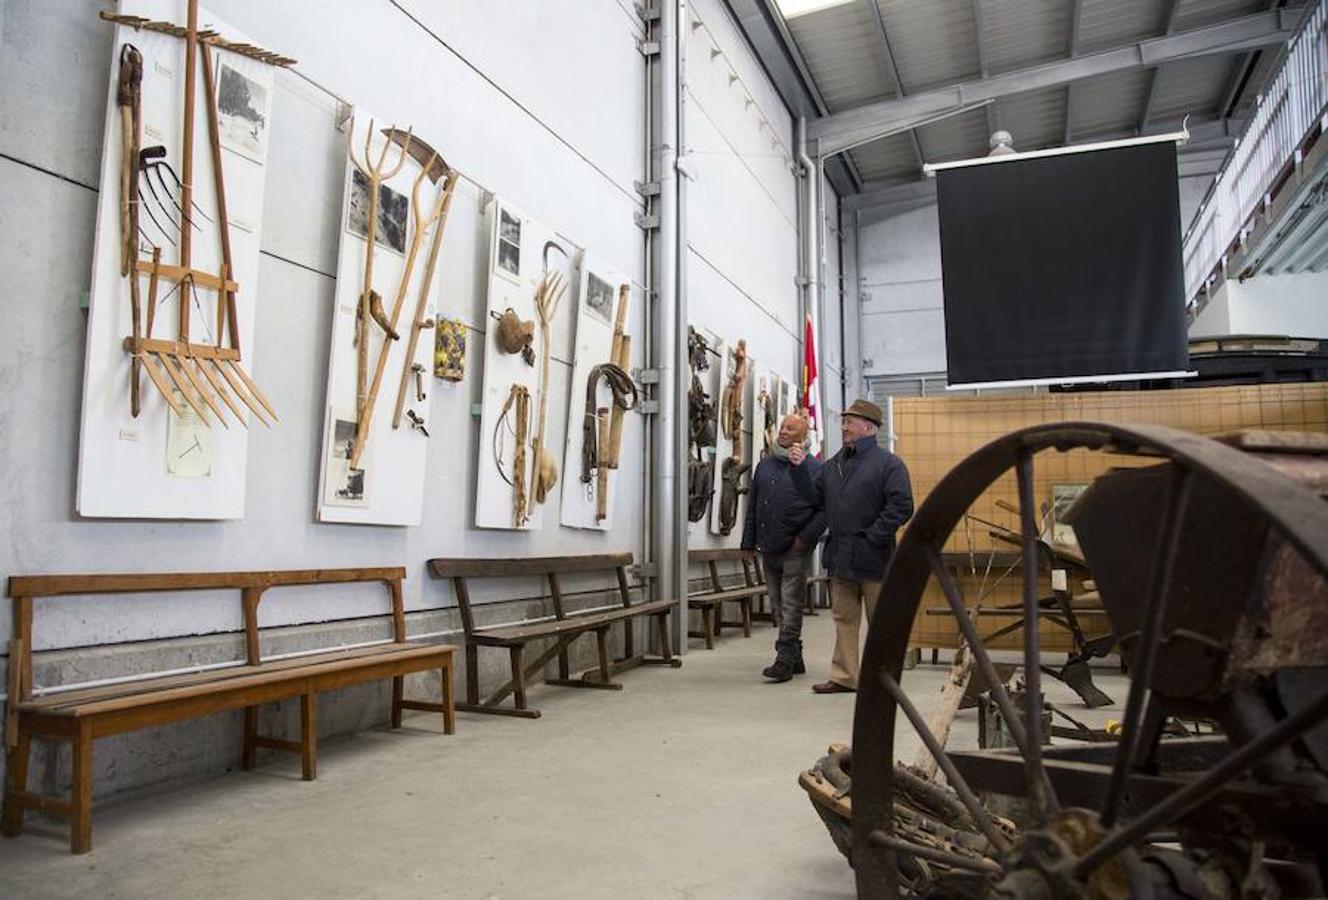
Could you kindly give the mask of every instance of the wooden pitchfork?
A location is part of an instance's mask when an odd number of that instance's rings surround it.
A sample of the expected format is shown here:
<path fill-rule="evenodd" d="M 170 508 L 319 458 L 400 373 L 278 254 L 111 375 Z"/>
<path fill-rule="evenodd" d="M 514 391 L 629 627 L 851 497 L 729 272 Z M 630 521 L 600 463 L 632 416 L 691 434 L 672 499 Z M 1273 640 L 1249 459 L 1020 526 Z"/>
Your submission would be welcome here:
<path fill-rule="evenodd" d="M 389 150 L 394 142 L 386 139 L 376 164 L 371 164 L 371 146 L 375 121 L 371 118 L 366 134 L 363 164 L 356 159 L 349 138 L 354 132 L 354 119 L 349 130 L 347 149 L 349 159 L 368 183 L 369 210 L 366 226 L 366 253 L 363 284 L 356 321 L 355 344 L 358 349 L 357 364 L 357 418 L 363 418 L 367 396 L 368 345 L 367 341 L 372 287 L 380 187 L 382 183 L 399 173 L 408 155 L 412 134 L 408 131 L 396 164 L 389 169 L 386 164 Z"/>
<path fill-rule="evenodd" d="M 400 338 L 397 329 L 416 260 L 429 228 L 439 222 L 450 199 L 450 188 L 441 191 L 431 210 L 425 216 L 419 190 L 426 179 L 436 183 L 437 179 L 447 167 L 439 160 L 436 152 L 430 152 L 413 185 L 411 206 L 414 223 L 414 231 L 388 320 L 389 332 L 383 336 L 372 380 L 358 417 L 356 434 L 353 444 L 350 463 L 352 469 L 359 468 L 360 458 L 368 436 L 379 389 L 393 343 Z M 408 372 L 413 351 L 406 359 Z M 431 255 L 430 264 L 437 259 Z M 410 341 L 412 350 L 416 342 Z"/>

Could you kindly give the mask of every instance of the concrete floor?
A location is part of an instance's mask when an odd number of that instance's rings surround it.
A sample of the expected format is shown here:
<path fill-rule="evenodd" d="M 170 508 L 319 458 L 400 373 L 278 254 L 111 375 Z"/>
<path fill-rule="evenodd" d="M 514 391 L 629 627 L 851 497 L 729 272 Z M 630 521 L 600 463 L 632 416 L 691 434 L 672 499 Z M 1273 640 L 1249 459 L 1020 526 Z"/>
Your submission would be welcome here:
<path fill-rule="evenodd" d="M 31 817 L 24 837 L 0 842 L 0 897 L 261 897 L 658 898 L 851 898 L 853 877 L 795 780 L 834 741 L 850 742 L 854 695 L 815 696 L 809 685 L 823 679 L 833 637 L 831 618 L 825 613 L 806 620 L 804 638 L 811 671 L 783 685 L 767 684 L 758 673 L 772 658 L 773 630 L 759 625 L 752 640 L 726 636 L 715 651 L 692 650 L 680 670 L 643 669 L 624 674 L 622 693 L 536 687 L 531 702 L 545 711 L 538 721 L 460 714 L 457 734 L 446 738 L 432 715 L 411 716 L 402 732 L 373 731 L 322 742 L 318 781 L 301 783 L 297 758 L 270 756 L 258 770 L 99 803 L 94 808 L 94 852 L 69 856 L 63 830 Z M 925 665 L 905 674 L 904 684 L 927 713 L 946 669 Z M 975 713 L 967 710 L 956 725 L 951 746 L 976 746 Z M 1080 703 L 1065 702 L 1069 712 L 1098 724 L 1114 713 L 1112 707 L 1088 716 Z M 908 729 L 899 736 L 899 756 L 911 760 L 917 739 Z M 1099 685 L 1124 700 L 1123 678 L 1099 675 Z M 1053 702 L 1067 701 L 1061 685 L 1047 689 Z"/>

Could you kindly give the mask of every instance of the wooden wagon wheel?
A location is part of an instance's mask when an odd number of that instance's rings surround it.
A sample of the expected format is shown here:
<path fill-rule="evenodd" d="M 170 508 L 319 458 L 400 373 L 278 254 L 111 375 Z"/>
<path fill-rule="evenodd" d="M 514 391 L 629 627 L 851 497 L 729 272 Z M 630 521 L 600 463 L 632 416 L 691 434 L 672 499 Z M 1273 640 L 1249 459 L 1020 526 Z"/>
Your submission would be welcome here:
<path fill-rule="evenodd" d="M 1277 832 L 1276 844 L 1296 863 L 1311 861 L 1328 819 L 1328 795 L 1322 762 L 1298 788 L 1239 777 L 1260 766 L 1328 717 L 1323 665 L 1300 702 L 1241 739 L 1217 739 L 1221 751 L 1170 771 L 1160 771 L 1155 757 L 1158 710 L 1154 687 L 1164 618 L 1182 534 L 1208 525 L 1197 520 L 1196 496 L 1220 496 L 1255 523 L 1261 538 L 1253 548 L 1212 547 L 1212 554 L 1253 553 L 1263 576 L 1273 545 L 1296 557 L 1311 587 L 1306 602 L 1321 603 L 1328 574 L 1328 504 L 1313 490 L 1281 474 L 1267 463 L 1215 441 L 1169 428 L 1078 422 L 1034 427 L 1010 434 L 977 451 L 944 477 L 917 511 L 886 573 L 864 651 L 853 733 L 853 855 L 859 898 L 899 897 L 898 852 L 971 873 L 977 894 L 1004 897 L 1187 896 L 1150 886 L 1138 852 L 1146 839 L 1217 803 Z M 1038 634 L 1037 527 L 1034 502 L 1034 456 L 1041 451 L 1081 449 L 1150 457 L 1166 466 L 1158 518 L 1148 524 L 1158 540 L 1143 547 L 1139 616 L 1132 631 L 1113 620 L 1132 667 L 1121 742 L 1099 746 L 1098 766 L 1043 758 Z M 942 547 L 975 499 L 1011 468 L 1017 475 L 1022 536 L 1024 645 L 1027 709 L 1018 715 L 967 615 L 959 589 L 942 561 Z M 936 576 L 1018 748 L 1018 755 L 993 751 L 946 754 L 899 685 L 909 636 L 925 587 Z M 989 858 L 976 860 L 902 842 L 893 832 L 894 731 L 897 709 L 905 712 L 990 843 Z M 1003 781 L 1004 793 L 1026 794 L 1032 822 L 1012 840 L 994 826 L 974 791 L 996 789 Z"/>

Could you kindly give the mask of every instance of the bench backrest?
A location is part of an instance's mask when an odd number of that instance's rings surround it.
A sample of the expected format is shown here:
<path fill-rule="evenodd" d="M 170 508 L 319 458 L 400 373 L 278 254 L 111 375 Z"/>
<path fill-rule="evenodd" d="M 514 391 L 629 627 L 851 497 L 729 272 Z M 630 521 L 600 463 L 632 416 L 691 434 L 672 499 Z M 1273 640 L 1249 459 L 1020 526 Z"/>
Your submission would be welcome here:
<path fill-rule="evenodd" d="M 90 595 L 235 589 L 240 591 L 246 639 L 246 664 L 260 664 L 258 608 L 265 591 L 271 587 L 378 582 L 385 584 L 390 594 L 393 619 L 393 641 L 406 642 L 406 628 L 401 584 L 406 575 L 405 567 L 383 567 L 237 572 L 187 572 L 152 574 L 107 574 L 10 576 L 7 594 L 13 600 L 13 629 L 9 653 L 7 735 L 16 734 L 17 702 L 31 699 L 33 692 L 32 658 L 33 608 L 35 599 Z"/>
<path fill-rule="evenodd" d="M 625 608 L 631 605 L 627 568 L 633 564 L 633 554 L 629 552 L 549 557 L 513 558 L 433 558 L 426 564 L 433 577 L 441 579 L 449 578 L 453 581 L 464 630 L 468 635 L 474 632 L 474 623 L 467 583 L 467 578 L 538 576 L 547 580 L 556 618 L 560 620 L 566 618 L 560 576 L 566 574 L 615 571 L 621 603 Z"/>
<path fill-rule="evenodd" d="M 733 561 L 741 564 L 745 584 L 750 587 L 764 584 L 764 575 L 758 562 L 749 562 L 741 548 L 699 548 L 688 551 L 688 560 L 690 565 L 705 564 L 708 570 L 712 590 L 716 592 L 723 590 L 718 567 L 719 562 Z"/>

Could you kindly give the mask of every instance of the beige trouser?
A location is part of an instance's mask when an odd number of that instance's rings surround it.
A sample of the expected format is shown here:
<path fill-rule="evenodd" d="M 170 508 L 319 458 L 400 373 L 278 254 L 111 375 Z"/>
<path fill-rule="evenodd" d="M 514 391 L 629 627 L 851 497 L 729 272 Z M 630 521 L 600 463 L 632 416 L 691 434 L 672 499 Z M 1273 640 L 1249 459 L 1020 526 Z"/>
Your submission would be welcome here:
<path fill-rule="evenodd" d="M 871 620 L 882 581 L 856 581 L 832 578 L 830 584 L 832 613 L 836 628 L 836 637 L 830 670 L 829 680 L 842 686 L 856 689 L 859 670 L 859 627 L 864 605 L 869 625 Z"/>

